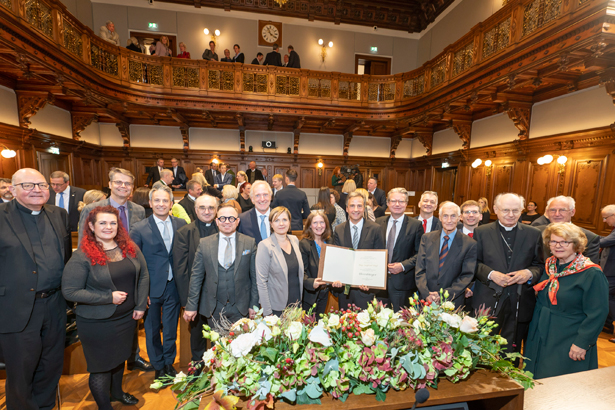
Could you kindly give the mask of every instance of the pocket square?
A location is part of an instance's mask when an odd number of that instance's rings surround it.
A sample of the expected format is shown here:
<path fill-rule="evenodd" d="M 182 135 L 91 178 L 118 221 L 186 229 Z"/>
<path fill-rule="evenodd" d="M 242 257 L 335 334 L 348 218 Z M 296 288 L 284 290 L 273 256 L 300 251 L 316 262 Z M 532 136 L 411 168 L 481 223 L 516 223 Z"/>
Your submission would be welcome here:
<path fill-rule="evenodd" d="M 249 254 L 251 251 L 252 250 L 244 250 L 242 254 L 242 256 Z"/>

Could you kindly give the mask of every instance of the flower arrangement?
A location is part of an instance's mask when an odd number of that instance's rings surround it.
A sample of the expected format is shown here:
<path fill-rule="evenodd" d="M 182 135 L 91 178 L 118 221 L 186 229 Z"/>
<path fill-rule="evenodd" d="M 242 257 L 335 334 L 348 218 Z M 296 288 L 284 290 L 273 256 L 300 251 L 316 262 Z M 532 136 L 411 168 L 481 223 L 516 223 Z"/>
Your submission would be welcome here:
<path fill-rule="evenodd" d="M 203 356 L 203 361 L 190 370 L 188 375 L 181 373 L 174 378 L 167 377 L 157 381 L 150 387 L 158 389 L 168 384 L 177 395 L 177 409 L 198 409 L 201 399 L 210 400 L 208 409 L 234 409 L 240 395 L 248 399 L 248 410 L 272 408 L 276 399 L 298 404 L 319 404 L 325 393 L 344 402 L 350 394 L 375 394 L 377 400 L 384 401 L 388 390 L 420 389 L 427 386 L 436 388 L 440 377 L 455 382 L 466 379 L 474 369 L 482 367 L 506 374 L 527 388 L 533 387 L 532 374 L 515 367 L 510 361 L 521 357 L 518 353 L 503 355 L 502 347 L 507 341 L 491 332 L 496 325 L 483 311 L 475 318 L 456 310 L 449 300 L 440 304 L 421 301 L 416 297 L 410 299 L 410 307 L 396 313 L 374 300 L 365 311 L 354 307 L 345 310 L 333 311 L 318 318 L 295 307 L 288 307 L 281 316 L 263 316 L 259 310 L 254 319 L 245 319 L 213 330 L 205 325 L 204 336 L 214 344 Z M 445 291 L 440 300 L 449 298 Z"/>

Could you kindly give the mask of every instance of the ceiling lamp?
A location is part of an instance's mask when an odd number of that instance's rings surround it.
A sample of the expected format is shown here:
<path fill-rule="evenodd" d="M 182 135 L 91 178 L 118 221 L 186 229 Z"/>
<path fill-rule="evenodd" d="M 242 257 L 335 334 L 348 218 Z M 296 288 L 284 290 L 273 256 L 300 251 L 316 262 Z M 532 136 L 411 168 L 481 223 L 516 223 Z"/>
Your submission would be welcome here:
<path fill-rule="evenodd" d="M 9 147 L 4 146 L 4 148 L 1 153 L 1 156 L 8 159 L 13 158 L 16 156 L 16 152 L 15 151 L 8 148 Z"/>
<path fill-rule="evenodd" d="M 479 158 L 477 159 L 472 163 L 472 167 L 475 168 L 476 168 L 482 164 L 482 160 Z"/>

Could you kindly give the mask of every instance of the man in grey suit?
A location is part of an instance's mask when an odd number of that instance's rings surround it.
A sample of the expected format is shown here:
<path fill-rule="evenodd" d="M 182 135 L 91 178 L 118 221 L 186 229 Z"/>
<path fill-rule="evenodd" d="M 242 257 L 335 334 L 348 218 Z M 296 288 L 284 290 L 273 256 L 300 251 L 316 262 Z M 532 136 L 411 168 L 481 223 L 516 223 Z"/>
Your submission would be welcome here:
<path fill-rule="evenodd" d="M 173 249 L 174 275 L 181 305 L 185 307 L 188 299 L 190 279 L 195 255 L 201 239 L 218 233 L 218 228 L 214 220 L 220 201 L 215 197 L 205 194 L 195 199 L 194 206 L 196 219 L 191 223 L 177 230 L 175 244 Z M 201 361 L 206 348 L 206 341 L 202 335 L 202 329 L 206 321 L 204 316 L 198 314 L 194 321 L 189 322 L 190 344 L 193 362 Z"/>
<path fill-rule="evenodd" d="M 440 206 L 439 214 L 443 229 L 424 234 L 421 241 L 416 264 L 416 282 L 421 298 L 430 301 L 440 303 L 440 289 L 448 293 L 449 297 L 457 308 L 463 305 L 465 300 L 465 290 L 473 278 L 477 260 L 476 247 L 476 241 L 463 234 L 457 227 L 461 211 L 459 206 L 449 201 L 445 201 Z"/>
<path fill-rule="evenodd" d="M 607 205 L 602 209 L 601 214 L 603 220 L 609 227 L 613 228 L 609 235 L 600 239 L 600 247 L 602 248 L 602 252 L 600 262 L 601 267 L 609 283 L 609 318 L 607 318 L 607 323 L 604 327 L 611 327 L 611 332 L 612 334 L 613 318 L 615 318 L 615 205 Z M 615 337 L 608 340 L 613 343 L 615 343 Z"/>
<path fill-rule="evenodd" d="M 184 315 L 184 319 L 189 322 L 195 320 L 198 312 L 209 319 L 219 320 L 222 314 L 231 323 L 248 316 L 253 317 L 255 313 L 253 307 L 258 306 L 259 300 L 256 279 L 255 259 L 257 250 L 254 239 L 236 231 L 239 221 L 236 209 L 231 205 L 224 205 L 219 208 L 216 221 L 220 233 L 201 239 L 194 261 L 190 283 L 189 294 Z"/>

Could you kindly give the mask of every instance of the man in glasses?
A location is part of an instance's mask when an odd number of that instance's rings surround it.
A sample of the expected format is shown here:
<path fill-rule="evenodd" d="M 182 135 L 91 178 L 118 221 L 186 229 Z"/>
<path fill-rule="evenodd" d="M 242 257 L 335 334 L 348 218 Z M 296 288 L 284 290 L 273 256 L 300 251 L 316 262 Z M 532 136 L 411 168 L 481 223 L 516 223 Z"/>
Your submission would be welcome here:
<path fill-rule="evenodd" d="M 12 175 L 10 190 L 15 199 L 7 203 L 0 203 L 0 259 L 2 263 L 1 273 L 0 322 L 0 351 L 4 353 L 4 362 L 6 366 L 6 404 L 8 409 L 54 409 L 56 389 L 62 372 L 66 319 L 66 305 L 60 291 L 63 269 L 71 254 L 71 237 L 68 231 L 68 213 L 63 209 L 46 203 L 49 197 L 49 186 L 41 173 L 33 169 L 23 168 Z"/>
<path fill-rule="evenodd" d="M 80 214 L 78 210 L 78 205 L 80 201 L 83 201 L 83 197 L 86 191 L 84 188 L 75 187 L 70 185 L 70 178 L 68 174 L 62 171 L 54 171 L 50 176 L 50 196 L 48 202 L 65 209 L 69 215 L 69 227 L 71 232 L 77 232 Z"/>
<path fill-rule="evenodd" d="M 249 237 L 236 231 L 239 221 L 238 213 L 232 205 L 222 205 L 218 210 L 216 223 L 220 232 L 206 237 L 200 241 L 192 269 L 188 299 L 184 316 L 185 321 L 192 321 L 196 319 L 197 313 L 204 316 L 209 320 L 213 319 L 219 322 L 222 316 L 232 323 L 244 317 L 253 317 L 255 313 L 253 307 L 259 304 L 258 291 L 256 281 L 255 254 L 257 249 L 254 238 Z"/>
<path fill-rule="evenodd" d="M 219 199 L 207 194 L 196 197 L 193 207 L 197 218 L 191 223 L 177 230 L 175 245 L 173 249 L 173 259 L 176 285 L 178 290 L 181 306 L 186 307 L 189 291 L 190 278 L 195 255 L 201 239 L 218 233 L 218 228 L 215 222 L 216 213 L 219 205 Z M 202 327 L 206 322 L 204 316 L 197 314 L 194 321 L 189 321 L 190 343 L 193 363 L 200 361 L 206 349 L 206 341 L 202 335 Z M 189 189 L 193 181 L 188 181 Z"/>
<path fill-rule="evenodd" d="M 483 217 L 480 211 L 480 206 L 478 202 L 473 200 L 468 200 L 463 203 L 460 208 L 461 210 L 460 222 L 458 225 L 458 229 L 461 229 L 463 233 L 473 239 L 474 231 L 478 226 Z"/>
<path fill-rule="evenodd" d="M 491 314 L 496 317 L 496 321 L 500 335 L 508 340 L 507 350 L 519 352 L 521 347 L 521 341 L 526 338 L 535 305 L 535 293 L 533 287 L 537 282 L 544 264 L 541 233 L 537 228 L 519 223 L 519 219 L 525 204 L 524 198 L 514 193 L 504 193 L 497 196 L 494 201 L 494 210 L 498 219 L 495 223 L 479 226 L 474 232 L 473 238 L 477 241 L 477 263 L 475 287 L 473 299 L 473 309 L 479 309 L 483 306 L 492 309 Z"/>

